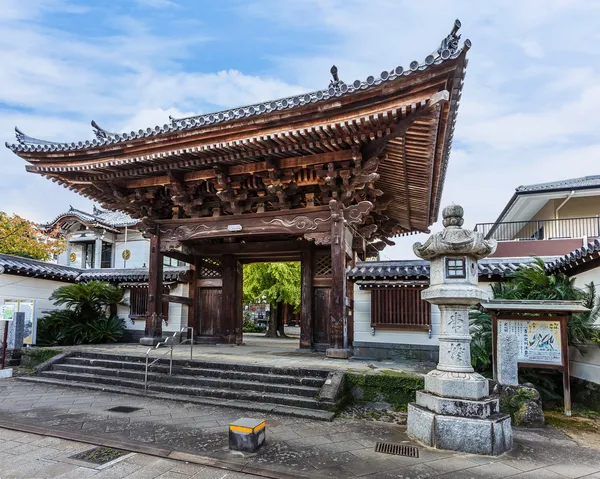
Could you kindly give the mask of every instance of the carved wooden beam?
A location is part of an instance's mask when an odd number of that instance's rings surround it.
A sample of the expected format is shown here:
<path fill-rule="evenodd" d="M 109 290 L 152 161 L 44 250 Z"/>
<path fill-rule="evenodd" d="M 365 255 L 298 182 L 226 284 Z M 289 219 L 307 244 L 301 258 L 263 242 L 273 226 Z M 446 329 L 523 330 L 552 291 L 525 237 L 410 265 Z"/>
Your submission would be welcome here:
<path fill-rule="evenodd" d="M 232 165 L 227 170 L 227 175 L 232 176 L 247 174 L 255 174 L 262 171 L 267 172 L 279 169 L 302 167 L 310 166 L 325 163 L 347 161 L 354 159 L 358 154 L 356 150 L 344 150 L 296 157 L 284 158 L 278 160 L 278 165 L 272 162 L 262 161 L 238 165 Z M 169 185 L 171 181 L 168 175 L 163 175 L 154 177 L 129 180 L 125 186 L 130 189 L 153 186 Z M 217 176 L 215 171 L 212 168 L 184 173 L 183 182 L 213 179 Z"/>
<path fill-rule="evenodd" d="M 246 216 L 225 216 L 199 219 L 161 220 L 157 221 L 161 237 L 161 249 L 167 250 L 181 242 L 207 238 L 212 238 L 261 235 L 278 233 L 283 234 L 301 235 L 312 232 L 326 232 L 330 230 L 331 213 L 327 207 L 310 208 L 310 211 L 303 209 L 255 214 Z"/>

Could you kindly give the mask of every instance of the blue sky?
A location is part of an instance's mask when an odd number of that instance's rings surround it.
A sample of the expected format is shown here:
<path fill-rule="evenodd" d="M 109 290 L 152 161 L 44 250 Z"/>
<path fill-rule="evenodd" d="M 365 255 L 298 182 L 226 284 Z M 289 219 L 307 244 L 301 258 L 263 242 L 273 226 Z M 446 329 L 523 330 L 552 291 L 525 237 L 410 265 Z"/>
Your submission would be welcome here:
<path fill-rule="evenodd" d="M 600 173 L 600 47 L 600 0 L 453 1 L 347 0 L 195 0 L 2 0 L 0 12 L 0 140 L 13 142 L 15 124 L 31 136 L 58 141 L 78 141 L 92 138 L 91 119 L 110 131 L 126 131 L 168 122 L 168 116 L 211 111 L 321 88 L 328 85 L 330 65 L 337 64 L 341 80 L 348 82 L 426 57 L 449 31 L 455 18 L 462 20 L 462 36 L 473 41 L 442 204 L 457 202 L 466 208 L 466 225 L 493 221 L 518 185 Z M 88 201 L 47 180 L 25 172 L 23 161 L 3 147 L 0 151 L 0 210 L 45 222 L 71 206 L 90 208 Z M 384 258 L 412 258 L 411 244 L 420 237 L 410 236 L 384 251 Z"/>

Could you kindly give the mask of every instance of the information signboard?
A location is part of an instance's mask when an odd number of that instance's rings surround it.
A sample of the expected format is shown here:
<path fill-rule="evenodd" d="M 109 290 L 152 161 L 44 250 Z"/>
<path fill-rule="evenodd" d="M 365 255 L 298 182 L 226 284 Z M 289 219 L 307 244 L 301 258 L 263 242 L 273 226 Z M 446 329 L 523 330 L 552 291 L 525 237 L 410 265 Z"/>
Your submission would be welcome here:
<path fill-rule="evenodd" d="M 519 353 L 518 354 L 518 362 L 523 363 L 557 365 L 559 366 L 563 364 L 562 356 L 562 342 L 560 321 L 553 321 L 532 319 L 512 320 L 498 319 L 498 332 L 512 334 L 518 338 Z"/>

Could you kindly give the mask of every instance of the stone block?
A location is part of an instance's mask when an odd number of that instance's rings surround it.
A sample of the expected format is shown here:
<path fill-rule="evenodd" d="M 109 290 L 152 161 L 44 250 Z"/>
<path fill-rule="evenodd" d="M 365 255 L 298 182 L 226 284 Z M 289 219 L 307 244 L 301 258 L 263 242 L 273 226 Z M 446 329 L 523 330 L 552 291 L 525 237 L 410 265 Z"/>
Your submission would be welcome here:
<path fill-rule="evenodd" d="M 514 334 L 504 333 L 500 333 L 498 340 L 497 374 L 497 379 L 500 384 L 515 386 L 518 385 L 518 339 Z"/>
<path fill-rule="evenodd" d="M 11 368 L 8 368 L 4 369 L 0 369 L 0 379 L 6 379 L 12 377 L 13 371 L 13 369 Z"/>
<path fill-rule="evenodd" d="M 229 429 L 229 448 L 232 450 L 247 452 L 254 452 L 264 444 L 266 436 L 266 421 L 248 418 L 241 418 L 230 424 Z"/>
<path fill-rule="evenodd" d="M 425 390 L 433 393 L 439 396 L 451 398 L 478 400 L 489 396 L 489 381 L 478 373 L 464 373 L 433 370 L 425 376 Z"/>
<path fill-rule="evenodd" d="M 150 346 L 156 346 L 163 339 L 160 337 L 141 337 L 139 341 L 141 345 Z"/>
<path fill-rule="evenodd" d="M 499 400 L 496 398 L 487 398 L 480 400 L 472 400 L 453 398 L 449 398 L 437 396 L 426 391 L 417 391 L 416 396 L 416 402 L 418 405 L 428 409 L 438 414 L 456 416 L 482 418 L 486 418 L 499 412 Z"/>
<path fill-rule="evenodd" d="M 326 350 L 326 356 L 330 358 L 343 359 L 347 359 L 351 357 L 352 353 L 350 349 L 344 349 L 330 348 Z"/>
<path fill-rule="evenodd" d="M 329 401 L 334 402 L 338 400 L 343 393 L 344 385 L 344 373 L 340 371 L 335 371 L 329 373 L 324 383 L 319 392 L 319 397 L 321 401 Z"/>
<path fill-rule="evenodd" d="M 407 434 L 412 438 L 416 439 L 426 445 L 431 447 L 435 447 L 434 440 L 434 430 L 436 414 L 418 405 L 412 403 L 408 405 L 407 428 Z"/>
<path fill-rule="evenodd" d="M 436 448 L 459 451 L 474 454 L 497 455 L 504 453 L 512 448 L 512 432 L 509 415 L 498 414 L 486 419 L 479 419 L 450 416 L 435 415 L 434 444 Z"/>

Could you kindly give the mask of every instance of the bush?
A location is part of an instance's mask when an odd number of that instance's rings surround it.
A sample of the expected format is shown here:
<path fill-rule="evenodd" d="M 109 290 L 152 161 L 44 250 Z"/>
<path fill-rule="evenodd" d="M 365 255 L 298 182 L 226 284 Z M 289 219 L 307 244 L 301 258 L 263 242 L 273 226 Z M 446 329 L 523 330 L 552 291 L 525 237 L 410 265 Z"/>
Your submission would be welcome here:
<path fill-rule="evenodd" d="M 46 346 L 92 344 L 120 341 L 125 329 L 124 321 L 116 315 L 116 307 L 123 302 L 123 291 L 118 287 L 105 282 L 91 281 L 92 282 L 63 286 L 56 289 L 50 297 L 56 306 L 66 306 L 65 310 L 52 311 L 38 321 L 37 341 L 39 345 Z"/>
<path fill-rule="evenodd" d="M 90 318 L 92 319 L 82 318 L 72 311 L 66 310 L 62 311 L 52 311 L 38 321 L 37 344 L 41 346 L 54 346 L 107 343 L 119 341 L 122 337 L 125 329 L 124 321 L 117 316 Z"/>
<path fill-rule="evenodd" d="M 263 332 L 265 329 L 265 327 L 260 325 L 255 322 L 251 315 L 250 311 L 244 311 L 243 316 L 243 333 Z"/>

